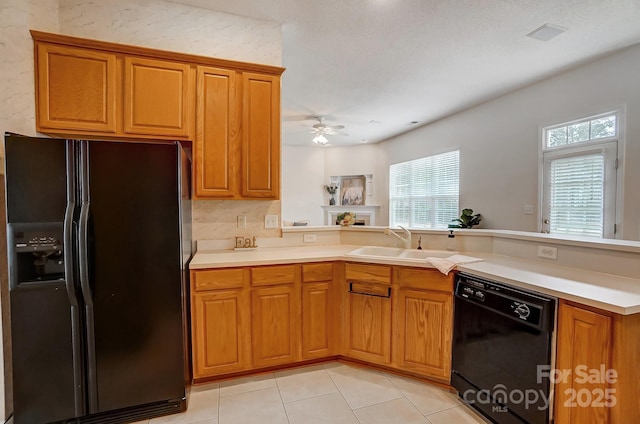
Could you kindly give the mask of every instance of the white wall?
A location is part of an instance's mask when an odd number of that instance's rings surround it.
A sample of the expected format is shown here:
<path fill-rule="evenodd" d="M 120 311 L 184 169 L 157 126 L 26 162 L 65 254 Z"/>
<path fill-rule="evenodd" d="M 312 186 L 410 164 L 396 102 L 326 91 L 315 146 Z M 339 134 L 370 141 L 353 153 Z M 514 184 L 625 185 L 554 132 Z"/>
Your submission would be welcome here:
<path fill-rule="evenodd" d="M 282 221 L 293 221 L 308 220 L 310 225 L 323 225 L 323 214 L 320 205 L 328 205 L 329 197 L 322 187 L 323 184 L 329 184 L 329 177 L 325 178 L 325 149 L 314 145 L 308 146 L 294 146 L 282 145 Z"/>
<path fill-rule="evenodd" d="M 0 26 L 0 86 L 0 130 L 2 135 L 7 131 L 29 135 L 36 135 L 35 126 L 35 105 L 33 43 L 28 29 L 38 28 L 44 31 L 56 32 L 58 28 L 58 0 L 1 0 L 0 5 L 0 15 L 2 19 Z M 0 143 L 0 149 L 4 149 L 4 143 Z M 0 172 L 4 173 L 4 166 L 1 166 Z M 4 150 L 1 154 L 4 159 Z"/>
<path fill-rule="evenodd" d="M 327 150 L 326 169 L 325 175 L 359 173 L 364 170 L 375 173 L 377 191 L 376 196 L 384 212 L 388 212 L 388 168 L 390 164 L 460 148 L 460 208 L 471 208 L 483 216 L 482 228 L 489 228 L 537 231 L 537 215 L 523 215 L 523 205 L 532 205 L 538 210 L 538 179 L 539 131 L 541 127 L 611 110 L 622 106 L 626 109 L 624 181 L 623 239 L 640 240 L 640 192 L 637 188 L 640 178 L 640 81 L 637 76 L 640 65 L 640 45 L 636 45 L 476 107 L 414 130 L 376 145 L 368 146 L 365 154 L 361 146 Z"/>

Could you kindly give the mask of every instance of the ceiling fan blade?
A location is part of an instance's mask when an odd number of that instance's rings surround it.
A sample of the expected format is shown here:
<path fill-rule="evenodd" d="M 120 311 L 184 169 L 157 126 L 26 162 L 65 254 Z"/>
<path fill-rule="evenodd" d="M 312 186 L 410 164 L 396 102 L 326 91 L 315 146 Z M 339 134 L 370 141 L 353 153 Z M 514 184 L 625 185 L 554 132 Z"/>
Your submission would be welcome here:
<path fill-rule="evenodd" d="M 343 125 L 336 125 L 334 126 L 327 126 L 327 128 L 334 130 L 344 129 L 346 127 Z"/>
<path fill-rule="evenodd" d="M 347 136 L 350 134 L 342 132 L 336 131 L 331 130 L 323 133 L 326 135 L 332 135 Z"/>

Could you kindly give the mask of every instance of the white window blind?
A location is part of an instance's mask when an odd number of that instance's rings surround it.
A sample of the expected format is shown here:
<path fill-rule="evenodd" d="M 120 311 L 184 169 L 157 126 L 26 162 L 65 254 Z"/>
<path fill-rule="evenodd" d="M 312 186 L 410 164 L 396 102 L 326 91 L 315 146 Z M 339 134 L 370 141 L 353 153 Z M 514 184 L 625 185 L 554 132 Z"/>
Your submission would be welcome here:
<path fill-rule="evenodd" d="M 549 160 L 549 201 L 550 233 L 558 233 L 601 236 L 603 231 L 604 169 L 604 156 L 600 154 L 588 154 L 586 155 Z"/>
<path fill-rule="evenodd" d="M 458 216 L 459 194 L 459 150 L 438 155 L 426 157 L 390 166 L 390 226 L 396 226 L 400 225 L 413 228 L 446 228 L 450 221 Z"/>
<path fill-rule="evenodd" d="M 543 219 L 542 230 L 549 233 L 579 235 L 599 237 L 615 237 L 617 163 L 618 153 L 618 113 L 609 113 L 546 128 L 545 127 L 543 145 Z"/>

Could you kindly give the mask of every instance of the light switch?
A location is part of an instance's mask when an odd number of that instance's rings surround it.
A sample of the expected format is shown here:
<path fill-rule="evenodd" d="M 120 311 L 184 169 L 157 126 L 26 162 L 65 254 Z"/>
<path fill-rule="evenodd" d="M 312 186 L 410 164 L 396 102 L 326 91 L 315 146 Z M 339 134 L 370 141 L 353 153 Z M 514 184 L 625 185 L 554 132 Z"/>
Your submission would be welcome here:
<path fill-rule="evenodd" d="M 267 229 L 274 228 L 278 228 L 278 215 L 265 215 L 265 228 Z"/>
<path fill-rule="evenodd" d="M 238 216 L 237 217 L 237 228 L 246 228 L 246 215 L 240 215 Z"/>

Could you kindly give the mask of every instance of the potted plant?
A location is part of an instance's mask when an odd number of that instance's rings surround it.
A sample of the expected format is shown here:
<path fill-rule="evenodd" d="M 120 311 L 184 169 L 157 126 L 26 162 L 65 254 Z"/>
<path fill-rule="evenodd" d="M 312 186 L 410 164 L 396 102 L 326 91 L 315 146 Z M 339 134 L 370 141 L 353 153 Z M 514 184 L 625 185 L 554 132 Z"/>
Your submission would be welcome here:
<path fill-rule="evenodd" d="M 453 219 L 452 221 L 457 223 L 448 225 L 449 228 L 471 228 L 475 225 L 479 224 L 481 220 L 481 214 L 473 214 L 473 209 L 463 209 L 460 218 Z"/>

